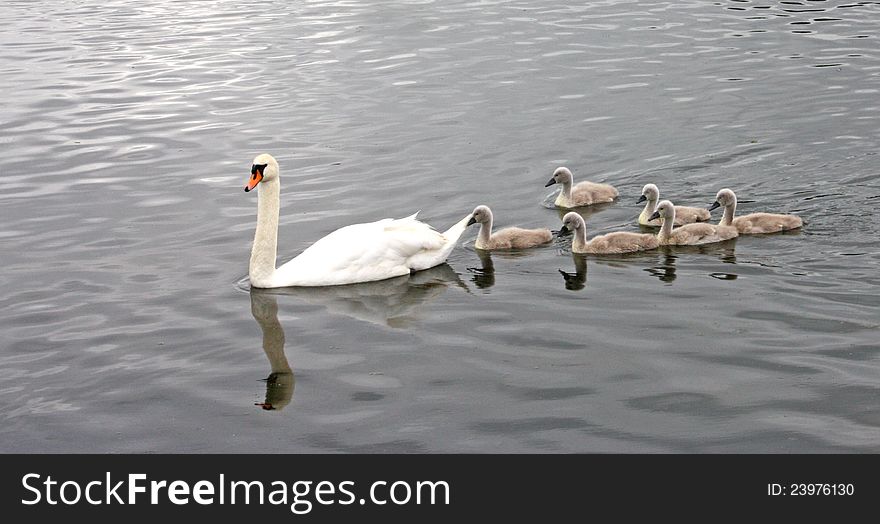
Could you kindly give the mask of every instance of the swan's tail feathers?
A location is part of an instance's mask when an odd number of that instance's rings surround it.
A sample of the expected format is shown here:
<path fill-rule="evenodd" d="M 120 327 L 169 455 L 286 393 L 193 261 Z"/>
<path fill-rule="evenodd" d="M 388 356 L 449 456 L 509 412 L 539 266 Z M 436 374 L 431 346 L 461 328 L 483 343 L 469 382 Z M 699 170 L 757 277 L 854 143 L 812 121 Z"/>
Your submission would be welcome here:
<path fill-rule="evenodd" d="M 378 222 L 384 224 L 384 231 L 390 231 L 404 229 L 408 229 L 408 230 L 425 228 L 430 230 L 434 229 L 427 224 L 421 222 L 416 218 L 420 211 L 404 218 L 394 219 L 389 218 Z"/>
<path fill-rule="evenodd" d="M 409 260 L 410 268 L 415 271 L 418 271 L 431 268 L 445 262 L 449 255 L 457 244 L 459 239 L 467 227 L 467 223 L 472 216 L 469 214 L 451 227 L 440 236 L 443 241 L 442 245 L 437 248 L 420 253 Z"/>
<path fill-rule="evenodd" d="M 454 246 L 467 228 L 467 224 L 472 215 L 468 214 L 458 222 L 445 231 L 442 235 L 447 238 L 447 243 Z"/>

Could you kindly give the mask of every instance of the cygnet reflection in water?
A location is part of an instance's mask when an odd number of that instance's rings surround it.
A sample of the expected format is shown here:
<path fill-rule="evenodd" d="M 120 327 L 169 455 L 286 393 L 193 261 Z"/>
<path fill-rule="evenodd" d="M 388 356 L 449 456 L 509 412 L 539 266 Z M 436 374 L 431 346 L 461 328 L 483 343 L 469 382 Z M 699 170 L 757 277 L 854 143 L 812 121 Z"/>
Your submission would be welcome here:
<path fill-rule="evenodd" d="M 670 284 L 677 279 L 676 266 L 679 255 L 685 254 L 692 255 L 709 255 L 717 257 L 723 263 L 736 264 L 735 246 L 737 239 L 735 238 L 726 241 L 717 243 L 691 246 L 661 246 L 659 251 L 662 256 L 660 263 L 652 267 L 646 268 L 645 271 L 666 283 Z M 713 272 L 708 274 L 716 279 L 729 280 L 734 280 L 738 278 L 738 274 L 731 272 Z"/>
<path fill-rule="evenodd" d="M 468 267 L 467 270 L 473 273 L 472 280 L 479 289 L 488 289 L 495 285 L 495 269 L 491 253 L 488 251 L 477 249 L 475 251 L 481 262 L 481 267 Z"/>
<path fill-rule="evenodd" d="M 270 364 L 271 371 L 266 380 L 266 387 L 265 402 L 255 404 L 266 410 L 281 410 L 291 402 L 295 386 L 295 377 L 284 352 L 285 340 L 284 330 L 278 319 L 278 306 L 276 296 L 270 292 L 262 289 L 252 288 L 250 294 L 252 315 L 259 325 L 263 333 L 262 347 Z"/>
<path fill-rule="evenodd" d="M 640 264 L 640 261 L 653 260 L 657 255 L 656 251 L 642 251 L 638 252 L 594 256 L 589 254 L 571 252 L 574 263 L 575 273 L 567 272 L 561 269 L 558 270 L 564 279 L 566 289 L 575 291 L 584 289 L 586 285 L 587 275 L 587 260 L 590 258 L 592 263 L 610 267 L 622 268 L 635 264 Z"/>
<path fill-rule="evenodd" d="M 673 283 L 677 277 L 676 272 L 676 266 L 675 262 L 677 258 L 675 254 L 670 251 L 672 250 L 667 250 L 663 255 L 661 263 L 653 267 L 645 268 L 645 271 L 654 276 L 665 283 Z"/>
<path fill-rule="evenodd" d="M 570 273 L 566 272 L 561 269 L 558 270 L 563 277 L 565 286 L 565 289 L 574 291 L 581 290 L 585 287 L 587 274 L 587 264 L 585 255 L 576 253 L 572 253 L 573 261 L 574 259 L 575 273 Z"/>
<path fill-rule="evenodd" d="M 363 321 L 394 328 L 404 328 L 417 319 L 419 307 L 440 295 L 452 284 L 471 292 L 450 265 L 444 264 L 403 276 L 379 281 L 336 286 L 316 287 L 293 287 L 272 289 L 271 294 L 289 296 L 313 305 L 324 307 L 329 313 L 348 316 Z"/>
<path fill-rule="evenodd" d="M 481 263 L 481 267 L 467 267 L 466 269 L 473 274 L 471 280 L 479 289 L 486 290 L 494 286 L 496 282 L 496 271 L 494 259 L 499 260 L 503 267 L 506 261 L 511 261 L 529 256 L 533 256 L 533 251 L 527 250 L 517 250 L 491 251 L 473 248 Z"/>

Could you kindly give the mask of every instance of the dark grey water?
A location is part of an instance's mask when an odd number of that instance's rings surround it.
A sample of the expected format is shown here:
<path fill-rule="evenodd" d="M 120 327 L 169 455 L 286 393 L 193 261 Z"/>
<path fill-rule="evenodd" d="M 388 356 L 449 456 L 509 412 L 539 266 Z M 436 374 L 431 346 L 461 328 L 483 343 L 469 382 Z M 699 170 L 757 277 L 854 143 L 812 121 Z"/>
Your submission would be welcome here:
<path fill-rule="evenodd" d="M 48 2 L 7 0 L 0 5 L 0 154 L 2 259 L 0 312 L 0 450 L 39 452 L 633 452 L 880 452 L 880 254 L 876 208 L 880 203 L 880 3 L 850 1 L 603 1 L 577 7 L 561 1 L 236 2 L 155 1 Z M 742 211 L 798 212 L 808 223 L 802 232 L 623 257 L 575 259 L 562 244 L 483 259 L 471 247 L 476 228 L 445 265 L 412 278 L 334 289 L 249 293 L 244 278 L 255 221 L 256 197 L 241 190 L 255 153 L 273 152 L 283 168 L 279 258 L 286 260 L 337 226 L 422 211 L 421 218 L 443 229 L 482 202 L 494 209 L 497 226 L 560 227 L 558 211 L 546 208 L 544 183 L 557 165 L 571 166 L 577 178 L 615 183 L 622 199 L 588 216 L 589 234 L 635 227 L 640 187 L 650 181 L 679 204 L 708 205 L 720 187 L 735 188 Z"/>

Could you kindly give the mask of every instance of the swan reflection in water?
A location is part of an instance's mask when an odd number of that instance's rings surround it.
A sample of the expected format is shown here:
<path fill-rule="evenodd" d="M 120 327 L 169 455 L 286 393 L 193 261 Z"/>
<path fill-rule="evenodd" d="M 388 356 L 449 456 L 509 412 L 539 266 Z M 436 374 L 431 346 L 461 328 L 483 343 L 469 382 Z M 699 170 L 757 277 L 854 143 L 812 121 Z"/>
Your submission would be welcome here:
<path fill-rule="evenodd" d="M 315 287 L 298 287 L 278 288 L 267 290 L 272 294 L 292 297 L 299 301 L 325 308 L 329 313 L 345 315 L 359 320 L 394 328 L 404 328 L 418 318 L 418 310 L 421 305 L 443 293 L 449 285 L 455 285 L 470 292 L 459 276 L 449 265 L 445 263 L 429 269 L 398 277 L 379 281 L 335 286 Z"/>
<path fill-rule="evenodd" d="M 252 315 L 259 325 L 263 334 L 262 346 L 272 370 L 266 380 L 266 393 L 264 402 L 255 404 L 266 410 L 281 410 L 291 402 L 295 384 L 295 377 L 284 352 L 285 340 L 284 330 L 278 319 L 278 311 L 277 296 L 263 289 L 251 288 L 250 293 Z"/>
<path fill-rule="evenodd" d="M 339 286 L 260 289 L 250 287 L 251 312 L 263 332 L 262 346 L 272 370 L 266 380 L 266 392 L 265 401 L 257 404 L 266 410 L 281 410 L 291 402 L 295 384 L 294 374 L 285 354 L 285 337 L 284 330 L 278 318 L 278 297 L 282 296 L 324 307 L 329 313 L 346 315 L 356 319 L 394 328 L 406 327 L 415 319 L 418 308 L 427 301 L 438 296 L 451 284 L 461 287 L 466 291 L 471 292 L 447 263 L 406 276 L 374 282 Z"/>

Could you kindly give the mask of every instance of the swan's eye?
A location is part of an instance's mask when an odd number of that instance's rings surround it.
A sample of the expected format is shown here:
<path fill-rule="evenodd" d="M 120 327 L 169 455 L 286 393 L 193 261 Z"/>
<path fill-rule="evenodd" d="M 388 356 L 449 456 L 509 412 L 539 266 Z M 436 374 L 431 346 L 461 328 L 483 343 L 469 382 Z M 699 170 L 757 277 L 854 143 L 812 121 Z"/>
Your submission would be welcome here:
<path fill-rule="evenodd" d="M 252 175 L 252 178 L 256 179 L 257 175 L 262 176 L 263 171 L 267 165 L 268 164 L 253 164 L 252 167 L 251 171 Z"/>

